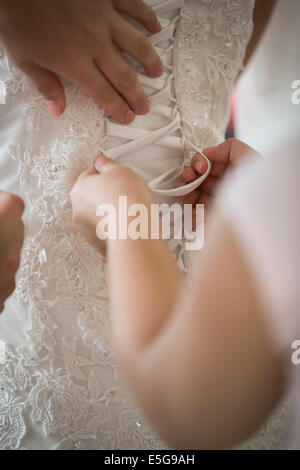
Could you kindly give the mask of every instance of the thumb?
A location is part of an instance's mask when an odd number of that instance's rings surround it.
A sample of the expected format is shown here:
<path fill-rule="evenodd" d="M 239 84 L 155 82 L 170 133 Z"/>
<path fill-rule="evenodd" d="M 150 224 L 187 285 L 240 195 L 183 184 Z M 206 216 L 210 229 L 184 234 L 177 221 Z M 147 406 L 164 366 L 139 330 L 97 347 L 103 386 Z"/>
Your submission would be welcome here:
<path fill-rule="evenodd" d="M 11 217 L 9 216 L 14 216 L 18 218 L 21 218 L 24 211 L 25 207 L 23 200 L 18 196 L 4 191 L 0 191 L 0 215 L 2 215 L 6 218 Z"/>
<path fill-rule="evenodd" d="M 198 173 L 192 178 L 191 179 L 192 182 L 198 175 L 197 174 L 204 175 L 208 168 L 208 163 L 206 159 L 206 158 L 199 153 L 196 153 L 193 157 L 191 163 L 192 167 L 190 170 L 194 169 Z M 209 158 L 209 157 L 206 152 L 204 153 L 207 158 Z M 189 172 L 192 173 L 192 171 Z"/>
<path fill-rule="evenodd" d="M 229 162 L 232 149 L 233 144 L 234 146 L 235 139 L 229 139 L 218 145 L 203 149 L 204 154 L 213 162 L 226 164 Z"/>
<path fill-rule="evenodd" d="M 34 64 L 24 70 L 24 71 L 28 77 L 34 84 L 40 93 L 45 99 L 49 110 L 51 114 L 55 117 L 59 117 L 64 111 L 66 107 L 66 101 L 64 89 L 62 84 L 60 80 L 55 73 L 52 72 Z"/>
<path fill-rule="evenodd" d="M 102 154 L 95 159 L 95 160 L 94 164 L 95 168 L 99 173 L 103 173 L 109 171 L 117 166 L 119 166 L 119 164 L 112 160 L 108 157 Z"/>

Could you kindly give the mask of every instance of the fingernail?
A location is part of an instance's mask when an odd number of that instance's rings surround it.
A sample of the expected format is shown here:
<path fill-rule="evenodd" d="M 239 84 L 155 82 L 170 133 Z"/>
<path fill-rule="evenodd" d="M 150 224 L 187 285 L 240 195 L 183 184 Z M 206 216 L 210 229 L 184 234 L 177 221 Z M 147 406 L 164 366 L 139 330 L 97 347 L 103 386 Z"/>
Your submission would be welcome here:
<path fill-rule="evenodd" d="M 96 169 L 96 170 L 100 171 L 102 166 L 110 160 L 111 159 L 102 154 L 95 159 L 94 165 Z"/>
<path fill-rule="evenodd" d="M 161 31 L 162 29 L 162 27 L 159 21 L 158 20 L 153 30 L 156 34 L 157 33 Z"/>
<path fill-rule="evenodd" d="M 157 70 L 156 74 L 157 76 L 161 76 L 163 74 L 164 70 L 163 64 L 162 66 L 161 64 Z"/>
<path fill-rule="evenodd" d="M 197 161 L 194 166 L 197 172 L 201 174 L 204 174 L 206 170 L 206 160 L 205 162 L 202 158 L 202 161 Z"/>
<path fill-rule="evenodd" d="M 47 100 L 49 101 L 46 101 L 48 108 L 51 114 L 55 117 L 59 117 L 62 113 L 62 109 L 60 105 L 56 102 L 52 100 Z"/>
<path fill-rule="evenodd" d="M 133 122 L 135 118 L 135 113 L 132 111 L 130 110 L 126 113 L 125 118 L 125 123 L 129 124 Z"/>
<path fill-rule="evenodd" d="M 184 178 L 186 176 L 187 178 L 191 170 L 191 167 L 190 166 L 186 166 L 183 171 Z"/>
<path fill-rule="evenodd" d="M 145 115 L 146 114 L 150 111 L 150 102 L 151 101 L 147 100 L 142 107 L 138 110 L 137 114 Z"/>
<path fill-rule="evenodd" d="M 156 71 L 151 74 L 152 79 L 153 78 L 157 78 L 161 76 L 164 72 L 164 68 L 163 65 L 160 65 Z"/>

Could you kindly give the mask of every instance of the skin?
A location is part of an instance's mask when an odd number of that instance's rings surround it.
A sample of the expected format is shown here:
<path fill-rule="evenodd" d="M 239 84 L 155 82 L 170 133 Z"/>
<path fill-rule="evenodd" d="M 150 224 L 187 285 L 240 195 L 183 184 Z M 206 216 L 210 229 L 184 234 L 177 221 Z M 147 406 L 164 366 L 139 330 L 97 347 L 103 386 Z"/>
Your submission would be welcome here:
<path fill-rule="evenodd" d="M 19 266 L 21 252 L 24 236 L 24 226 L 21 218 L 24 210 L 24 203 L 19 197 L 5 192 L 0 191 L 0 314 L 3 310 L 6 299 L 11 295 L 15 288 L 15 276 Z"/>
<path fill-rule="evenodd" d="M 161 27 L 154 12 L 141 0 L 67 0 L 0 0 L 0 38 L 13 62 L 23 71 L 36 86 L 47 102 L 49 109 L 55 117 L 64 112 L 66 105 L 64 89 L 59 77 L 64 77 L 78 86 L 113 117 L 121 123 L 131 123 L 137 114 L 146 114 L 150 108 L 149 100 L 138 80 L 135 68 L 124 58 L 119 49 L 128 53 L 143 66 L 147 75 L 151 77 L 159 77 L 163 72 L 162 62 L 151 43 L 144 34 L 122 17 L 121 13 L 136 20 L 152 33 L 160 32 Z"/>
<path fill-rule="evenodd" d="M 264 320 L 265 314 L 239 244 L 223 215 L 211 209 L 211 222 L 206 239 L 206 245 L 191 286 L 187 285 L 164 240 L 143 239 L 108 240 L 107 245 L 113 338 L 114 347 L 121 366 L 133 391 L 155 426 L 171 445 L 180 448 L 221 448 L 231 446 L 250 435 L 262 422 L 280 397 L 285 379 L 283 360 L 274 350 Z M 135 173 L 102 156 L 95 161 L 95 169 L 82 174 L 72 190 L 71 197 L 75 227 L 97 243 L 95 208 L 102 202 L 114 204 L 117 209 L 119 194 L 127 195 L 129 202 L 143 203 L 150 211 L 152 195 L 146 183 Z M 249 153 L 250 148 L 232 140 L 213 149 L 206 149 L 215 168 L 220 170 L 219 176 L 224 175 L 236 160 Z M 196 157 L 193 169 L 197 172 Z"/>
<path fill-rule="evenodd" d="M 212 167 L 209 175 L 200 188 L 187 195 L 180 198 L 182 204 L 204 204 L 206 214 L 210 212 L 214 199 L 216 193 L 225 173 L 229 170 L 233 169 L 238 165 L 241 155 L 245 158 L 261 158 L 261 155 L 246 144 L 236 139 L 232 138 L 218 146 L 204 149 L 203 152 L 212 163 Z M 193 181 L 207 171 L 207 161 L 199 154 L 195 154 L 191 162 L 191 166 L 187 166 L 183 173 L 183 182 L 178 186 L 183 186 Z M 195 226 L 195 209 L 193 212 L 193 229 Z"/>

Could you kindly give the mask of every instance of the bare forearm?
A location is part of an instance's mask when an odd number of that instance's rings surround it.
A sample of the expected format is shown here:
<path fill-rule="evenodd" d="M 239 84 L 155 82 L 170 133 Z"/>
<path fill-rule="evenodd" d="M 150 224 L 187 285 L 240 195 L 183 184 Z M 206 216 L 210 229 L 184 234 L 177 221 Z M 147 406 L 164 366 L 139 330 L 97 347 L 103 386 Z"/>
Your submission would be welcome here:
<path fill-rule="evenodd" d="M 132 357 L 138 357 L 138 353 L 149 345 L 159 334 L 171 313 L 179 293 L 183 281 L 183 277 L 172 256 L 166 242 L 162 240 L 115 240 L 110 242 L 108 248 L 109 278 L 112 307 L 112 316 L 114 341 L 117 348 L 129 354 L 132 353 Z"/>
<path fill-rule="evenodd" d="M 277 400 L 279 394 L 280 372 L 262 322 L 262 316 L 252 286 L 248 281 L 246 267 L 243 259 L 238 258 L 234 241 L 223 225 L 221 231 L 217 224 L 216 229 L 223 237 L 219 245 L 213 239 L 207 248 L 194 284 L 177 299 L 182 280 L 166 247 L 157 242 L 147 241 L 139 243 L 132 241 L 117 242 L 110 245 L 109 255 L 111 292 L 113 296 L 112 314 L 115 345 L 124 372 L 143 408 L 164 438 L 180 448 L 220 448 L 233 445 L 253 432 Z M 169 318 L 171 322 L 164 328 Z M 236 291 L 241 294 L 237 298 Z M 236 414 L 238 408 L 241 412 Z"/>

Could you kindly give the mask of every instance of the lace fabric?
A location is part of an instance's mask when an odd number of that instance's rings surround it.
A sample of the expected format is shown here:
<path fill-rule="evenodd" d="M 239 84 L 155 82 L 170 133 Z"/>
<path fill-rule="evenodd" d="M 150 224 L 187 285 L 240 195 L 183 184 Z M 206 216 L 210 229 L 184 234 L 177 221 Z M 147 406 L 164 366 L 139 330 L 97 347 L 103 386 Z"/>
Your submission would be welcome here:
<path fill-rule="evenodd" d="M 140 172 L 157 192 L 158 197 L 175 195 L 169 192 L 159 193 L 161 180 L 166 176 L 174 189 L 177 173 L 196 150 L 222 141 L 229 114 L 229 100 L 235 78 L 242 65 L 246 47 L 252 31 L 253 0 L 170 0 L 166 1 L 148 0 L 161 19 L 164 30 L 151 38 L 165 65 L 165 73 L 160 79 L 150 80 L 138 69 L 139 77 L 152 102 L 151 117 L 138 117 L 131 126 L 120 126 L 76 87 L 64 81 L 69 107 L 59 120 L 50 117 L 43 101 L 24 76 L 13 67 L 3 51 L 0 61 L 1 80 L 5 81 L 9 110 L 14 117 L 16 107 L 20 110 L 21 132 L 16 134 L 16 142 L 10 145 L 9 154 L 18 164 L 18 177 L 28 208 L 29 217 L 26 229 L 27 233 L 14 300 L 26 310 L 29 321 L 26 325 L 27 343 L 20 346 L 6 344 L 6 363 L 0 366 L 0 449 L 32 448 L 73 449 L 153 449 L 165 447 L 139 411 L 125 385 L 110 346 L 110 322 L 108 304 L 106 265 L 80 235 L 71 228 L 71 210 L 68 193 L 80 172 L 93 163 L 94 158 L 101 150 Z M 142 156 L 146 146 L 165 163 L 158 164 L 158 159 L 146 163 Z"/>

